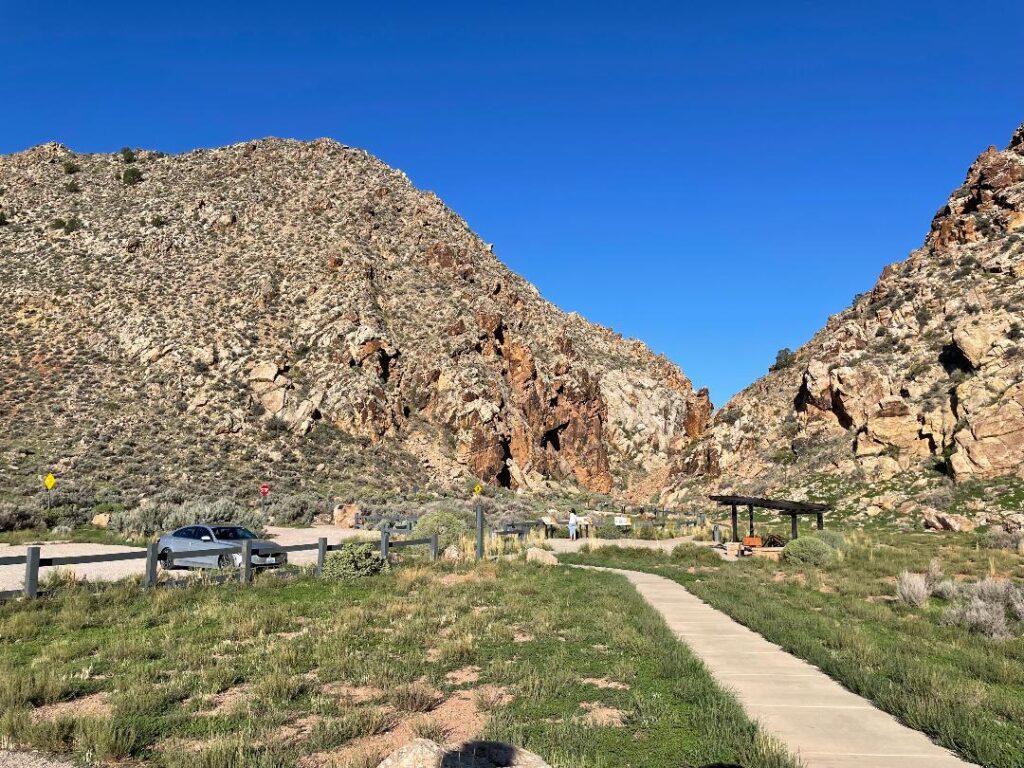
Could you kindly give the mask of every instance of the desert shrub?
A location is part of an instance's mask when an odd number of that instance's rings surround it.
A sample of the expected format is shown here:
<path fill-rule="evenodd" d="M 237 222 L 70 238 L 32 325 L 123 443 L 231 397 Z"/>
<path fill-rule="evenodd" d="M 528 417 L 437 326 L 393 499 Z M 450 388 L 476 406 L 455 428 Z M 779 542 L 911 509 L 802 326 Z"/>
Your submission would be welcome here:
<path fill-rule="evenodd" d="M 948 602 L 955 600 L 960 594 L 960 590 L 956 583 L 950 579 L 944 579 L 933 586 L 931 591 L 933 596 Z"/>
<path fill-rule="evenodd" d="M 71 175 L 80 172 L 80 166 L 73 160 L 68 159 L 68 160 L 63 161 L 62 166 L 65 174 Z"/>
<path fill-rule="evenodd" d="M 129 186 L 135 185 L 143 180 L 143 175 L 140 169 L 133 165 L 125 169 L 121 175 L 121 180 L 124 185 Z"/>
<path fill-rule="evenodd" d="M 321 497 L 311 494 L 296 494 L 281 496 L 272 502 L 270 509 L 270 517 L 276 524 L 287 525 L 311 525 L 316 515 L 324 509 L 324 501 Z"/>
<path fill-rule="evenodd" d="M 910 607 L 920 607 L 926 603 L 930 594 L 926 576 L 922 574 L 902 571 L 897 578 L 896 593 L 899 600 Z"/>
<path fill-rule="evenodd" d="M 9 222 L 7 217 L 5 213 L 0 209 L 0 226 L 6 226 Z"/>
<path fill-rule="evenodd" d="M 42 509 L 26 505 L 4 502 L 0 502 L 0 531 L 13 531 L 40 528 L 45 525 L 45 517 Z"/>
<path fill-rule="evenodd" d="M 634 538 L 641 540 L 656 540 L 658 537 L 658 531 L 653 527 L 636 527 L 634 530 Z"/>
<path fill-rule="evenodd" d="M 1020 550 L 1024 542 L 1024 530 L 1010 532 L 1002 528 L 997 528 L 989 531 L 985 539 L 985 545 L 990 548 L 997 549 Z"/>
<path fill-rule="evenodd" d="M 422 538 L 437 534 L 438 538 L 438 546 L 441 551 L 452 545 L 459 545 L 461 538 L 469 532 L 469 526 L 466 520 L 453 511 L 442 509 L 438 509 L 426 513 L 419 518 L 415 525 L 413 535 L 417 538 Z"/>
<path fill-rule="evenodd" d="M 821 539 L 811 536 L 806 536 L 802 538 L 794 539 L 787 543 L 783 549 L 783 557 L 789 562 L 799 565 L 809 565 L 819 567 L 824 566 L 831 562 L 837 555 L 837 551 Z"/>
<path fill-rule="evenodd" d="M 930 592 L 934 590 L 939 583 L 943 580 L 943 574 L 940 561 L 936 558 L 930 560 L 928 569 L 925 575 L 926 582 Z"/>
<path fill-rule="evenodd" d="M 1011 585 L 1008 581 L 990 578 L 986 578 L 975 583 L 971 588 L 973 595 L 984 602 L 993 603 L 1005 604 Z"/>
<path fill-rule="evenodd" d="M 612 517 L 606 516 L 599 525 L 594 528 L 594 535 L 600 539 L 614 539 L 621 538 L 622 534 L 617 526 L 614 525 L 614 521 Z"/>
<path fill-rule="evenodd" d="M 1019 621 L 1024 622 L 1024 586 L 1016 586 L 1007 591 L 1007 605 L 1012 615 Z"/>
<path fill-rule="evenodd" d="M 82 191 L 81 185 L 76 181 L 72 179 L 71 181 L 67 182 L 64 186 L 65 191 L 74 194 Z"/>
<path fill-rule="evenodd" d="M 328 554 L 324 561 L 323 576 L 330 579 L 343 580 L 349 580 L 378 574 L 390 570 L 390 564 L 380 556 L 379 547 L 373 543 L 367 542 L 350 541 L 342 544 L 341 548 Z"/>
<path fill-rule="evenodd" d="M 126 164 L 130 164 L 135 162 L 137 158 L 136 154 L 130 147 L 125 147 L 120 150 L 119 154 L 121 155 L 122 159 Z"/>
<path fill-rule="evenodd" d="M 846 547 L 846 542 L 843 535 L 833 530 L 824 530 L 816 531 L 813 536 L 822 541 L 832 548 L 838 551 L 843 551 Z"/>
<path fill-rule="evenodd" d="M 134 508 L 112 513 L 108 528 L 125 534 L 147 536 L 176 529 L 185 525 L 200 523 L 218 523 L 240 525 L 259 533 L 263 531 L 267 520 L 260 511 L 243 507 L 233 500 L 223 498 L 212 501 L 193 500 L 178 504 L 166 501 L 144 504 Z"/>
<path fill-rule="evenodd" d="M 943 615 L 943 623 L 962 627 L 968 631 L 996 639 L 1007 638 L 1009 634 L 1005 608 L 1003 603 L 987 602 L 976 595 L 970 599 L 948 608 Z"/>

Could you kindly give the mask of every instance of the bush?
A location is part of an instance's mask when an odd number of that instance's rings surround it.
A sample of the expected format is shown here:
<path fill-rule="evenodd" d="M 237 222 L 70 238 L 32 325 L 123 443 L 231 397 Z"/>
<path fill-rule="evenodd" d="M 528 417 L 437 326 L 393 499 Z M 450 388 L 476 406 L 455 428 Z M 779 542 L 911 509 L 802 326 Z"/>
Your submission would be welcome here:
<path fill-rule="evenodd" d="M 323 570 L 323 577 L 339 580 L 348 580 L 375 575 L 390 570 L 390 564 L 380 556 L 379 546 L 371 542 L 348 541 L 343 544 L 340 549 L 329 553 L 325 559 Z"/>
<path fill-rule="evenodd" d="M 1002 602 L 998 603 L 987 602 L 974 595 L 969 601 L 948 608 L 943 615 L 943 623 L 958 626 L 978 634 L 997 639 L 1009 637 L 1005 608 Z"/>
<path fill-rule="evenodd" d="M 977 598 L 984 602 L 1005 604 L 1011 585 L 1009 581 L 990 578 L 986 578 L 973 584 L 972 592 Z"/>
<path fill-rule="evenodd" d="M 270 516 L 274 523 L 281 525 L 303 525 L 307 526 L 313 523 L 315 517 L 324 507 L 324 500 L 320 497 L 312 494 L 283 495 L 272 502 L 270 506 Z"/>
<path fill-rule="evenodd" d="M 721 565 L 722 559 L 715 551 L 709 547 L 686 543 L 676 545 L 671 554 L 672 559 L 686 562 L 688 564 L 697 565 L 716 566 Z"/>
<path fill-rule="evenodd" d="M 45 517 L 42 509 L 5 502 L 0 502 L 0 532 L 4 532 L 40 528 L 45 527 Z"/>
<path fill-rule="evenodd" d="M 143 180 L 143 175 L 140 169 L 134 166 L 127 167 L 121 175 L 121 182 L 127 186 L 135 185 Z"/>
<path fill-rule="evenodd" d="M 814 532 L 813 536 L 822 541 L 835 550 L 840 551 L 845 550 L 846 546 L 845 538 L 839 533 L 835 531 L 826 529 Z"/>
<path fill-rule="evenodd" d="M 167 501 L 143 504 L 134 508 L 113 513 L 109 522 L 109 529 L 129 535 L 148 536 L 173 530 L 185 525 L 201 523 L 218 523 L 240 525 L 261 534 L 266 524 L 266 519 L 259 510 L 244 508 L 233 500 L 223 498 L 213 501 L 189 501 L 179 504 Z"/>
<path fill-rule="evenodd" d="M 960 594 L 960 590 L 957 584 L 948 578 L 939 582 L 932 587 L 932 594 L 936 597 L 945 601 L 950 602 L 956 599 Z"/>
<path fill-rule="evenodd" d="M 469 532 L 469 524 L 455 512 L 442 509 L 438 509 L 426 513 L 417 520 L 413 533 L 415 538 L 428 537 L 437 533 L 439 550 L 443 551 L 451 545 L 459 545 L 463 536 Z"/>
<path fill-rule="evenodd" d="M 926 578 L 923 574 L 913 573 L 904 570 L 898 575 L 896 587 L 896 594 L 899 600 L 905 604 L 917 608 L 925 604 L 930 596 L 930 592 Z"/>
<path fill-rule="evenodd" d="M 70 175 L 78 173 L 80 170 L 80 166 L 74 161 L 69 159 L 62 162 L 62 166 L 65 174 Z"/>
<path fill-rule="evenodd" d="M 837 554 L 836 550 L 820 539 L 811 535 L 789 541 L 783 549 L 783 556 L 787 561 L 799 565 L 809 565 L 819 567 L 825 566 L 833 560 Z"/>
<path fill-rule="evenodd" d="M 120 150 L 119 154 L 121 155 L 122 159 L 126 164 L 130 164 L 135 162 L 137 158 L 136 154 L 130 147 L 125 147 Z"/>

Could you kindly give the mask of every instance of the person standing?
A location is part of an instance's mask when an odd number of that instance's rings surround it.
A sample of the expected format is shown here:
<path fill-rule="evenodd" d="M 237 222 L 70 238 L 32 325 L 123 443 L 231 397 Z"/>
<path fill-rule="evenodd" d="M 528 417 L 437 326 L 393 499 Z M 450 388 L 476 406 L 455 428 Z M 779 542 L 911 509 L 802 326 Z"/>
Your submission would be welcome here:
<path fill-rule="evenodd" d="M 568 520 L 568 525 L 569 539 L 575 541 L 578 537 L 577 535 L 578 519 L 575 509 L 571 508 Z"/>

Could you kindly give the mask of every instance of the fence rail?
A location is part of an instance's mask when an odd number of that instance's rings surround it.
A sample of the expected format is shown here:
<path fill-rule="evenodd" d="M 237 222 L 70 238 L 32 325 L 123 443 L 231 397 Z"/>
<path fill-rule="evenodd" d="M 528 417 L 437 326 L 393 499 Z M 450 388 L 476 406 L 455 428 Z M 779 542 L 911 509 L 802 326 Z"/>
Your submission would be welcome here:
<path fill-rule="evenodd" d="M 0 566 L 25 565 L 23 588 L 19 590 L 0 591 L 0 602 L 20 597 L 35 598 L 39 596 L 39 568 L 138 560 L 146 560 L 142 586 L 155 589 L 158 581 L 157 577 L 160 561 L 172 566 L 176 560 L 188 560 L 201 557 L 218 557 L 222 555 L 241 555 L 241 564 L 239 578 L 242 583 L 252 582 L 253 567 L 252 558 L 254 554 L 251 541 L 243 540 L 240 544 L 209 549 L 171 552 L 161 556 L 156 543 L 149 544 L 145 550 L 104 554 L 68 556 L 42 557 L 40 546 L 29 546 L 23 555 L 0 557 Z M 325 560 L 328 553 L 342 548 L 346 541 L 331 545 L 326 538 L 321 537 L 314 543 L 283 545 L 273 545 L 272 552 L 289 553 L 315 550 L 317 554 L 315 570 L 317 575 L 322 575 Z M 392 541 L 390 532 L 384 531 L 381 540 L 381 555 L 386 558 L 391 550 L 420 545 L 429 545 L 432 561 L 438 558 L 438 541 L 436 533 L 430 537 L 403 541 Z"/>

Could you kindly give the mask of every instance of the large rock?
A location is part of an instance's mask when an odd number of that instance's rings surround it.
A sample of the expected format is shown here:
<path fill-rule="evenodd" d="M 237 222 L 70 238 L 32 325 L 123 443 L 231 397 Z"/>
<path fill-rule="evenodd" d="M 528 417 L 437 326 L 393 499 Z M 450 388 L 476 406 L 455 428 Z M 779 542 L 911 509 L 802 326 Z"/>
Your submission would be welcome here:
<path fill-rule="evenodd" d="M 958 532 L 967 532 L 975 529 L 975 523 L 965 516 L 942 511 L 922 505 L 919 510 L 924 528 L 934 530 L 942 530 Z"/>
<path fill-rule="evenodd" d="M 377 768 L 441 768 L 446 752 L 444 748 L 432 741 L 425 739 L 417 738 L 394 752 L 379 764 Z"/>

